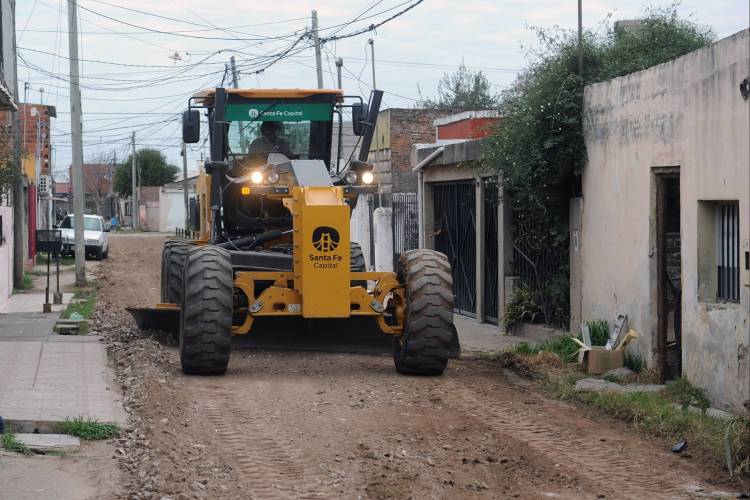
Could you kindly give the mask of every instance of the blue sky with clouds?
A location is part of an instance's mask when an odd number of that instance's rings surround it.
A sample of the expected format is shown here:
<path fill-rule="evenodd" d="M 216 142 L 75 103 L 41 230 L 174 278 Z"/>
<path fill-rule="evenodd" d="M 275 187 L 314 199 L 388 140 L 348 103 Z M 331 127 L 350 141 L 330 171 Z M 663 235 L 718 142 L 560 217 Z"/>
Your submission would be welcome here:
<path fill-rule="evenodd" d="M 84 158 L 89 161 L 127 155 L 130 131 L 136 130 L 138 143 L 161 148 L 173 163 L 179 164 L 180 127 L 176 114 L 186 107 L 187 96 L 196 89 L 220 84 L 225 64 L 233 53 L 240 68 L 241 87 L 316 87 L 314 51 L 307 48 L 257 74 L 263 58 L 285 49 L 304 34 L 312 9 L 317 9 L 323 36 L 347 33 L 387 18 L 415 1 L 398 0 L 290 0 L 227 2 L 196 0 L 151 1 L 79 0 L 80 53 L 81 65 L 84 120 Z M 325 86 L 335 86 L 335 56 L 344 58 L 344 88 L 347 94 L 368 95 L 371 76 L 367 39 L 374 38 L 377 86 L 387 91 L 384 104 L 393 107 L 410 107 L 419 94 L 434 95 L 438 79 L 461 63 L 485 72 L 497 91 L 508 85 L 526 64 L 522 47 L 536 41 L 531 26 L 576 28 L 578 2 L 553 0 L 424 0 L 421 4 L 372 33 L 325 44 L 323 54 Z M 68 71 L 67 0 L 18 0 L 16 8 L 16 26 L 19 49 L 19 89 L 29 82 L 28 102 L 39 102 L 42 87 L 44 103 L 56 105 L 59 114 L 53 125 L 56 171 L 66 171 L 70 161 Z M 750 17 L 748 0 L 684 1 L 678 6 L 679 13 L 712 28 L 720 39 L 748 27 Z M 636 18 L 646 5 L 665 5 L 661 2 L 644 3 L 622 0 L 584 0 L 584 27 L 596 30 L 610 13 L 612 20 Z M 200 157 L 200 147 L 189 150 L 190 166 Z M 358 16 L 362 18 L 349 26 L 338 26 Z M 310 44 L 303 38 L 293 51 Z M 125 10 L 122 6 L 156 16 Z M 179 54 L 177 63 L 169 56 Z"/>

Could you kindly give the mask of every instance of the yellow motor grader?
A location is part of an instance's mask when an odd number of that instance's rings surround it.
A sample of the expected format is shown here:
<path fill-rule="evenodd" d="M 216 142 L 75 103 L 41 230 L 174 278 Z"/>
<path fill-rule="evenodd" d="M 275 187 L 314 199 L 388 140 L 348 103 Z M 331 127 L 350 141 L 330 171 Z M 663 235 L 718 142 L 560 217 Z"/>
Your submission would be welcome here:
<path fill-rule="evenodd" d="M 207 115 L 210 156 L 198 178 L 195 203 L 197 223 L 190 239 L 172 239 L 165 244 L 162 257 L 162 302 L 153 310 L 132 310 L 141 328 L 169 329 L 179 323 L 179 348 L 183 372 L 190 374 L 224 374 L 229 363 L 232 336 L 251 334 L 256 318 L 300 317 L 304 319 L 369 317 L 383 333 L 393 337 L 393 355 L 397 371 L 406 374 L 439 375 L 445 370 L 454 337 L 451 269 L 445 255 L 431 250 L 414 250 L 403 253 L 396 272 L 367 272 L 360 244 L 350 241 L 350 213 L 359 195 L 375 191 L 375 175 L 367 159 L 383 92 L 374 90 L 367 104 L 360 98 L 344 96 L 340 90 L 223 89 L 217 87 L 192 96 L 183 117 L 183 141 L 190 144 L 201 141 L 201 109 Z M 337 118 L 340 145 L 344 110 L 351 112 L 352 132 L 360 140 L 360 155 L 342 164 L 341 152 L 331 159 L 333 123 Z"/>

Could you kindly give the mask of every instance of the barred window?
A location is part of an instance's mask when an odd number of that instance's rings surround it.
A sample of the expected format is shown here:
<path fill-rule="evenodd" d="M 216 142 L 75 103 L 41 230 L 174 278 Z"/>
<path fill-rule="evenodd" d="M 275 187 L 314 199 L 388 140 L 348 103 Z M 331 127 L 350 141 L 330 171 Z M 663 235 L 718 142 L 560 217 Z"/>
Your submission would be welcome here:
<path fill-rule="evenodd" d="M 717 299 L 721 301 L 739 302 L 740 280 L 739 223 L 739 207 L 737 202 L 732 203 L 718 203 L 716 207 L 716 228 L 717 286 Z"/>

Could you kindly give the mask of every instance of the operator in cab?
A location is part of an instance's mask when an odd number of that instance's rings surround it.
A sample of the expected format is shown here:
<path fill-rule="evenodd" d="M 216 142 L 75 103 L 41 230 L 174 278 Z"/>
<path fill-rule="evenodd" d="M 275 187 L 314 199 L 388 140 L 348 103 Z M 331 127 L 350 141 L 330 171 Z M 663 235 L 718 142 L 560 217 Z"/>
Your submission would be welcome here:
<path fill-rule="evenodd" d="M 293 155 L 288 142 L 281 137 L 284 132 L 284 127 L 282 122 L 272 121 L 264 121 L 260 127 L 261 136 L 254 140 L 250 145 L 249 150 L 249 154 L 257 154 L 280 153 L 291 159 Z"/>

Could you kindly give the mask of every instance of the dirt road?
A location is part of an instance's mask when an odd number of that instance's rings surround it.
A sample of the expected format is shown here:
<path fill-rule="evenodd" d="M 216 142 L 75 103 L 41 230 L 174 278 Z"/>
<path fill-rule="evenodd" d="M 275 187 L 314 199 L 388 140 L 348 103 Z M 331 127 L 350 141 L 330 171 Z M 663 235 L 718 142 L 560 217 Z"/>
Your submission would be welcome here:
<path fill-rule="evenodd" d="M 120 383 L 131 417 L 131 429 L 116 444 L 115 453 L 124 472 L 123 498 L 415 498 L 667 498 L 712 497 L 731 488 L 696 459 L 678 457 L 616 423 L 544 396 L 535 385 L 491 363 L 471 359 L 453 360 L 442 378 L 403 377 L 395 373 L 390 355 L 234 350 L 227 375 L 220 377 L 188 377 L 181 374 L 176 348 L 160 339 L 139 333 L 123 308 L 129 305 L 147 305 L 158 302 L 161 236 L 112 236 L 110 259 L 101 266 L 98 327 L 111 345 Z"/>

